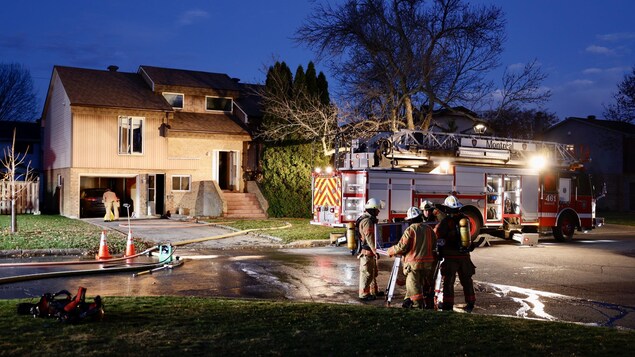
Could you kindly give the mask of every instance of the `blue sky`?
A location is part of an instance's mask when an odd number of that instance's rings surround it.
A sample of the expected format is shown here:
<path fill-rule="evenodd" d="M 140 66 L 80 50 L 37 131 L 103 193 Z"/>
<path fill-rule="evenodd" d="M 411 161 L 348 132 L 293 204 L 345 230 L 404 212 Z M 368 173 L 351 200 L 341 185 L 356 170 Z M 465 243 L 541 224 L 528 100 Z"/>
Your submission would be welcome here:
<path fill-rule="evenodd" d="M 4 1 L 0 15 L 0 62 L 24 64 L 32 73 L 41 107 L 54 65 L 101 69 L 113 64 L 119 66 L 121 71 L 135 72 L 139 65 L 148 65 L 226 73 L 245 82 L 264 82 L 266 67 L 278 60 L 285 60 L 292 69 L 315 58 L 314 54 L 291 39 L 296 30 L 311 11 L 313 0 L 240 0 L 236 1 L 204 0 L 107 0 L 41 0 L 19 1 Z M 519 66 L 536 58 L 549 77 L 543 84 L 554 93 L 546 108 L 561 117 L 595 115 L 602 119 L 603 104 L 608 104 L 619 83 L 635 64 L 635 0 L 471 0 L 476 4 L 495 4 L 502 7 L 507 19 L 507 39 L 502 57 L 502 65 Z M 338 87 L 323 64 L 318 62 L 317 69 L 326 72 L 332 87 Z M 499 80 L 503 67 L 492 73 L 493 79 Z"/>

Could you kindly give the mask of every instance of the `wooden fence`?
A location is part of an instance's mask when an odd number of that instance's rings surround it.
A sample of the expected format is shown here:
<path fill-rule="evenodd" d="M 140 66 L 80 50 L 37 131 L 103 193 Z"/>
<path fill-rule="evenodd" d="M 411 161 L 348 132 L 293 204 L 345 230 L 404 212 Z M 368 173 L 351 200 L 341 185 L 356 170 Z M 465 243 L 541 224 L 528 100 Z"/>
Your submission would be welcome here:
<path fill-rule="evenodd" d="M 16 200 L 16 214 L 40 214 L 39 199 L 39 182 L 16 182 L 16 191 L 20 191 Z M 0 182 L 0 214 L 11 214 L 11 202 L 10 198 L 11 188 L 8 182 L 2 181 L 4 182 Z"/>

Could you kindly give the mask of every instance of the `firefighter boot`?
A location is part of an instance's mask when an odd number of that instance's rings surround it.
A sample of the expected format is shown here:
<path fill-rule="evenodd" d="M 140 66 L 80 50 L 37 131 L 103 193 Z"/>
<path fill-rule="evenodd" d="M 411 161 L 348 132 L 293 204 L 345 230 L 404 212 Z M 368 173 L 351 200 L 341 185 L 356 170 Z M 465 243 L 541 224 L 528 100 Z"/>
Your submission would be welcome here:
<path fill-rule="evenodd" d="M 410 298 L 406 298 L 403 302 L 402 304 L 402 308 L 412 308 L 413 306 L 413 302 Z"/>
<path fill-rule="evenodd" d="M 469 302 L 463 309 L 465 312 L 470 313 L 473 311 L 474 307 L 474 302 Z"/>

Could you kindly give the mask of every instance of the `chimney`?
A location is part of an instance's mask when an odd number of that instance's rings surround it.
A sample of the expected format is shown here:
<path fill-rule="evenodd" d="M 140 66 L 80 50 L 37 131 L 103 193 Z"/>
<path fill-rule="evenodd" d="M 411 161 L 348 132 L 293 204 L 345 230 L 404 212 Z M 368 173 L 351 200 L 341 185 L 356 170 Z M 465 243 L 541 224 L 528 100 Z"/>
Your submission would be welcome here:
<path fill-rule="evenodd" d="M 234 81 L 235 83 L 239 83 L 241 81 L 239 80 L 241 79 L 237 78 L 233 77 L 235 78 L 231 78 L 233 82 Z"/>
<path fill-rule="evenodd" d="M 111 72 L 117 72 L 119 68 L 119 67 L 115 65 L 111 65 L 106 68 Z"/>
<path fill-rule="evenodd" d="M 596 116 L 594 115 L 588 115 L 587 118 L 589 120 L 595 120 L 596 118 Z"/>

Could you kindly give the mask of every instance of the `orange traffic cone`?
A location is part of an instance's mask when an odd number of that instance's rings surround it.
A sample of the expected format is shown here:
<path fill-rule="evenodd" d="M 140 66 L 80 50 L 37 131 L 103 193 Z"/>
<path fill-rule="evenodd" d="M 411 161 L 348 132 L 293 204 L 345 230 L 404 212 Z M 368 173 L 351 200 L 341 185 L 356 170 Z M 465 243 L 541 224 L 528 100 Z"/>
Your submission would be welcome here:
<path fill-rule="evenodd" d="M 99 251 L 97 257 L 96 255 L 96 259 L 108 259 L 112 258 L 112 257 L 109 252 L 107 244 L 106 239 L 105 231 L 102 231 L 100 241 Z"/>
<path fill-rule="evenodd" d="M 126 257 L 128 257 L 136 254 L 135 249 L 131 232 L 128 233 L 127 244 L 125 254 Z"/>

